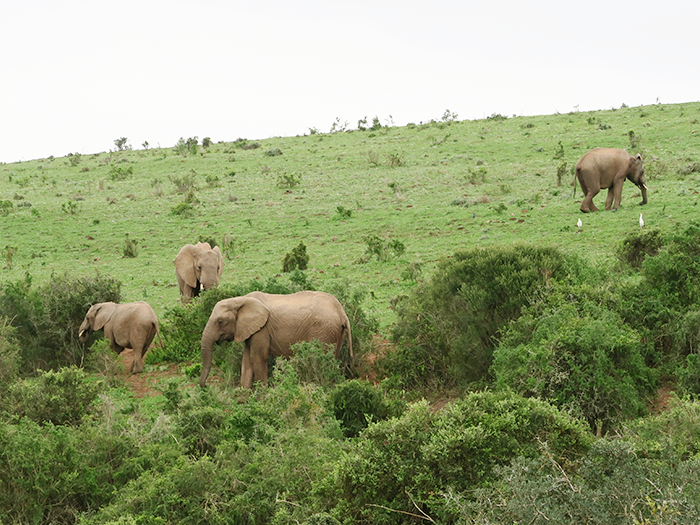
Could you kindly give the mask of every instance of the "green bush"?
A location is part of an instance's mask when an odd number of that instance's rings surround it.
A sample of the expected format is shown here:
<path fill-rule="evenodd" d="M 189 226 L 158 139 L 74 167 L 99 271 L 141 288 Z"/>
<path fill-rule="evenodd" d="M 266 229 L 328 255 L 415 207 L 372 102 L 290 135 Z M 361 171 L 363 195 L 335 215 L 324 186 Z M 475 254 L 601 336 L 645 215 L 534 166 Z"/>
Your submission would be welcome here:
<path fill-rule="evenodd" d="M 428 515 L 439 523 L 452 523 L 454 518 L 446 505 L 448 493 L 464 494 L 498 480 L 495 467 L 507 464 L 516 457 L 537 458 L 545 443 L 554 459 L 566 467 L 588 451 L 593 439 L 583 424 L 544 402 L 508 394 L 479 393 L 469 395 L 438 412 L 433 411 L 425 401 L 415 404 L 401 417 L 370 425 L 356 441 L 356 448 L 339 461 L 328 497 L 337 500 L 337 513 L 345 513 L 355 522 L 382 523 L 405 523 L 405 513 Z"/>
<path fill-rule="evenodd" d="M 645 399 L 654 394 L 658 381 L 658 375 L 644 363 L 641 336 L 612 311 L 589 299 L 572 300 L 573 294 L 569 293 L 566 301 L 551 300 L 547 307 L 526 312 L 511 328 L 495 351 L 491 371 L 498 389 L 512 390 L 521 395 L 548 399 L 556 405 L 584 418 L 592 428 L 601 432 L 609 430 L 623 420 L 646 414 Z"/>
<path fill-rule="evenodd" d="M 338 360 L 335 359 L 333 347 L 316 341 L 310 342 L 302 342 L 294 344 L 291 348 L 294 355 L 287 360 L 289 366 L 295 370 L 298 378 L 301 383 L 312 383 L 322 387 L 331 387 L 344 380 Z"/>
<path fill-rule="evenodd" d="M 649 229 L 636 229 L 626 234 L 617 249 L 617 255 L 620 260 L 626 263 L 633 268 L 640 268 L 646 258 L 656 256 L 663 245 L 663 241 L 660 230 L 655 228 Z"/>
<path fill-rule="evenodd" d="M 339 384 L 329 397 L 331 408 L 335 416 L 340 422 L 346 437 L 355 437 L 372 422 L 386 419 L 388 411 L 380 392 L 366 380 L 355 379 Z"/>
<path fill-rule="evenodd" d="M 505 246 L 459 252 L 441 263 L 430 281 L 415 288 L 411 294 L 397 303 L 398 320 L 392 337 L 399 348 L 380 362 L 387 373 L 394 376 L 405 386 L 452 385 L 486 381 L 494 347 L 500 331 L 511 321 L 518 318 L 522 310 L 536 294 L 546 293 L 547 287 L 558 280 L 579 280 L 588 269 L 575 259 L 568 258 L 555 248 L 526 245 Z"/>
<path fill-rule="evenodd" d="M 22 380 L 11 385 L 8 394 L 14 414 L 18 417 L 26 417 L 40 424 L 50 423 L 56 425 L 73 425 L 78 423 L 87 415 L 96 399 L 101 385 L 88 379 L 84 371 L 75 367 L 71 367 L 53 371 L 43 372 L 36 378 Z"/>
<path fill-rule="evenodd" d="M 20 367 L 20 350 L 16 336 L 16 330 L 5 317 L 0 317 L 0 408 L 3 406 L 4 392 L 16 377 Z"/>
<path fill-rule="evenodd" d="M 307 253 L 305 244 L 301 241 L 298 245 L 285 255 L 283 261 L 283 265 L 282 272 L 290 272 L 295 269 L 306 270 L 307 268 L 310 257 Z"/>
<path fill-rule="evenodd" d="M 110 301 L 119 302 L 121 298 L 119 282 L 112 278 L 98 274 L 92 277 L 72 277 L 68 275 L 53 275 L 49 282 L 38 288 L 33 287 L 32 277 L 28 272 L 23 280 L 5 283 L 0 289 L 0 315 L 7 317 L 15 328 L 21 351 L 21 359 L 22 371 L 29 372 L 36 370 L 78 364 L 82 362 L 86 350 L 98 336 L 94 334 L 85 346 L 78 341 L 78 331 L 87 311 L 92 304 Z"/>

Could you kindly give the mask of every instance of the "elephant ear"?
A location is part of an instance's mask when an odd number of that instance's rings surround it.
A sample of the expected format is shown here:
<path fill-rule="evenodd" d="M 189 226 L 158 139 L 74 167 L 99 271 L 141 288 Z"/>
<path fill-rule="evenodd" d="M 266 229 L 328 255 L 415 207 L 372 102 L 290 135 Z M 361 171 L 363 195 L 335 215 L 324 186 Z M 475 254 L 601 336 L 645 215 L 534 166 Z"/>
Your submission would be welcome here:
<path fill-rule="evenodd" d="M 113 314 L 116 309 L 116 304 L 112 302 L 107 302 L 100 304 L 95 313 L 95 319 L 93 325 L 93 330 L 98 330 L 103 329 L 105 325 L 109 320 Z"/>
<path fill-rule="evenodd" d="M 219 261 L 219 266 L 218 275 L 220 279 L 224 269 L 224 259 L 222 254 L 218 246 L 214 246 L 213 251 L 218 255 Z"/>
<path fill-rule="evenodd" d="M 250 297 L 243 297 L 242 301 L 237 313 L 236 326 L 234 337 L 235 342 L 242 342 L 250 338 L 253 334 L 257 332 L 267 323 L 270 313 L 267 307 L 260 300 Z"/>
<path fill-rule="evenodd" d="M 176 257 L 174 261 L 177 273 L 189 287 L 196 288 L 197 284 L 197 277 L 195 273 L 194 264 L 195 246 L 191 244 L 183 246 Z"/>

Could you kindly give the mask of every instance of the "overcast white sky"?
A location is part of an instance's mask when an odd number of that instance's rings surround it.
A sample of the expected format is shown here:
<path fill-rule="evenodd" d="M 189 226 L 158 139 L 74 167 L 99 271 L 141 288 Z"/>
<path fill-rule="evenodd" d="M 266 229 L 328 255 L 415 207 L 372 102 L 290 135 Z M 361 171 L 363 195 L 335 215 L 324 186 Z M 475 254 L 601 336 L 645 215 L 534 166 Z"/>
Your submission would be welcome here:
<path fill-rule="evenodd" d="M 214 141 L 305 134 L 312 127 L 326 133 L 337 116 L 355 130 L 359 118 L 378 116 L 384 125 L 391 114 L 396 125 L 441 118 L 447 108 L 461 119 L 483 118 L 494 113 L 528 115 L 640 105 L 700 101 L 700 3 L 696 0 L 637 1 L 589 0 L 574 3 L 563 0 L 398 1 L 356 0 L 343 2 L 298 0 L 190 1 L 0 0 L 0 163 L 79 153 L 88 154 L 113 149 L 116 138 L 126 137 L 136 150 L 145 140 L 152 146 L 172 147 L 180 137 L 210 137 Z"/>

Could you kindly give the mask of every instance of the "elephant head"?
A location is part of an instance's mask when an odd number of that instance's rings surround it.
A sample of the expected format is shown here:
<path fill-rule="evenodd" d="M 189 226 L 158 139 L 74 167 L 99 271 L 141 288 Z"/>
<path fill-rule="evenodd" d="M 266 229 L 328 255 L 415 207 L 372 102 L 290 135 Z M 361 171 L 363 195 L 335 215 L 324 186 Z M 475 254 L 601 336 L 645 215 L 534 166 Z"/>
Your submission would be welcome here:
<path fill-rule="evenodd" d="M 103 303 L 98 303 L 92 306 L 88 311 L 79 329 L 79 338 L 80 342 L 85 343 L 94 331 L 103 329 L 106 324 L 116 310 L 116 303 L 112 302 L 107 302 Z"/>
<path fill-rule="evenodd" d="M 640 189 L 642 196 L 642 205 L 647 203 L 647 187 L 645 183 L 645 173 L 641 154 L 638 154 L 630 159 L 630 166 L 628 171 L 627 178 L 636 185 Z"/>
<path fill-rule="evenodd" d="M 227 341 L 244 342 L 264 327 L 269 319 L 270 312 L 266 306 L 259 300 L 249 296 L 243 296 L 220 301 L 216 304 L 204 329 L 201 341 L 203 364 L 200 380 L 200 386 L 204 387 L 212 364 L 213 343 Z"/>
<path fill-rule="evenodd" d="M 209 243 L 200 242 L 196 245 L 186 244 L 180 251 L 174 261 L 181 294 L 186 301 L 199 294 L 200 288 L 207 290 L 218 286 L 224 267 L 224 259 L 218 246 L 212 249 Z"/>

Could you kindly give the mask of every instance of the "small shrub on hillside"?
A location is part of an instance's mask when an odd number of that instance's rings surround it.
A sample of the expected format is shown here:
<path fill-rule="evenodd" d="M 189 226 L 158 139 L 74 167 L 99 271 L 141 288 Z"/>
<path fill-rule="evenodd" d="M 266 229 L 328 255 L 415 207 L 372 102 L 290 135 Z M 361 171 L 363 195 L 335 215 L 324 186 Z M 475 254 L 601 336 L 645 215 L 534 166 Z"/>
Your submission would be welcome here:
<path fill-rule="evenodd" d="M 335 416 L 340 422 L 346 437 L 355 437 L 372 422 L 380 421 L 386 419 L 388 415 L 388 410 L 380 392 L 370 382 L 359 379 L 353 379 L 339 384 L 329 397 L 331 409 Z"/>
<path fill-rule="evenodd" d="M 183 203 L 179 203 L 171 208 L 170 214 L 178 216 L 185 218 L 190 218 L 194 216 L 195 212 L 194 207 L 190 204 L 186 202 L 181 202 Z"/>
<path fill-rule="evenodd" d="M 379 262 L 387 262 L 393 257 L 401 257 L 405 251 L 405 245 L 397 239 L 387 240 L 382 239 L 374 234 L 367 234 L 364 238 L 366 245 L 365 255 L 356 261 L 362 264 L 369 262 L 374 255 Z"/>
<path fill-rule="evenodd" d="M 80 206 L 77 202 L 70 200 L 66 203 L 63 203 L 61 206 L 63 212 L 69 215 L 76 215 L 78 214 L 80 210 Z"/>
<path fill-rule="evenodd" d="M 168 178 L 176 187 L 178 193 L 187 194 L 192 189 L 196 190 L 196 173 L 194 170 L 190 170 L 190 172 L 181 176 L 169 175 Z"/>
<path fill-rule="evenodd" d="M 277 156 L 281 156 L 283 154 L 281 149 L 277 148 L 272 148 L 274 149 L 267 150 L 264 154 L 271 157 Z"/>
<path fill-rule="evenodd" d="M 285 272 L 289 272 L 295 269 L 306 270 L 310 259 L 309 255 L 307 253 L 305 245 L 302 240 L 299 244 L 284 256 L 282 271 Z"/>
<path fill-rule="evenodd" d="M 287 188 L 291 189 L 297 187 L 301 182 L 302 178 L 302 174 L 290 173 L 285 173 L 278 176 L 277 187 L 282 189 Z"/>
<path fill-rule="evenodd" d="M 132 164 L 125 167 L 115 164 L 111 164 L 109 171 L 109 176 L 112 181 L 122 181 L 128 179 L 132 174 L 133 176 L 134 168 Z"/>
<path fill-rule="evenodd" d="M 13 267 L 14 258 L 18 251 L 18 247 L 14 246 L 6 245 L 3 254 L 5 261 L 5 269 L 12 269 Z"/>
<path fill-rule="evenodd" d="M 210 137 L 204 137 L 202 141 L 202 146 L 204 149 L 208 149 L 212 145 L 212 141 Z"/>
<path fill-rule="evenodd" d="M 115 148 L 116 146 L 116 151 L 121 151 L 130 150 L 132 149 L 130 145 L 128 143 L 128 139 L 125 137 L 120 137 L 119 139 L 115 139 L 114 142 Z"/>
<path fill-rule="evenodd" d="M 197 136 L 191 137 L 186 140 L 181 137 L 178 141 L 174 147 L 175 153 L 185 157 L 189 155 L 196 155 L 198 151 L 198 146 L 199 142 Z"/>
<path fill-rule="evenodd" d="M 41 372 L 37 379 L 26 379 L 10 386 L 8 394 L 11 400 L 14 413 L 17 417 L 26 417 L 40 424 L 51 423 L 55 425 L 71 425 L 79 423 L 91 408 L 101 387 L 98 383 L 88 379 L 84 371 L 76 367 L 68 367 L 55 371 Z"/>
<path fill-rule="evenodd" d="M 8 216 L 13 210 L 14 205 L 13 205 L 12 201 L 8 200 L 0 200 L 0 216 Z"/>
<path fill-rule="evenodd" d="M 138 248 L 135 242 L 131 238 L 130 240 L 129 236 L 127 232 L 125 239 L 125 244 L 123 250 L 123 256 L 126 258 L 133 258 L 137 257 L 138 253 Z"/>

